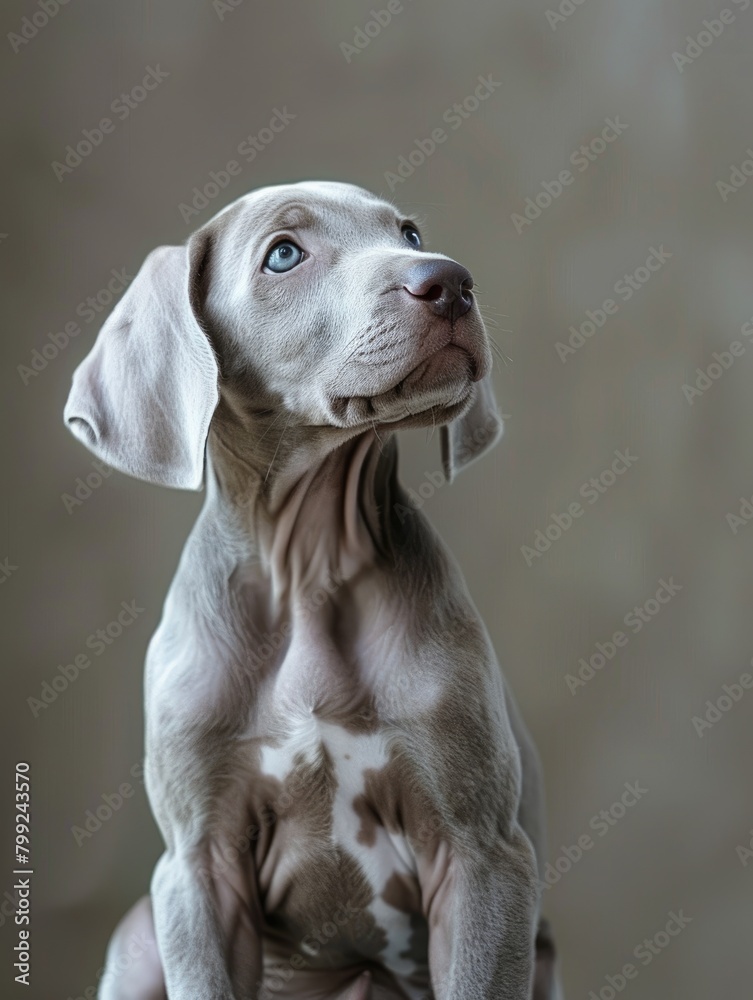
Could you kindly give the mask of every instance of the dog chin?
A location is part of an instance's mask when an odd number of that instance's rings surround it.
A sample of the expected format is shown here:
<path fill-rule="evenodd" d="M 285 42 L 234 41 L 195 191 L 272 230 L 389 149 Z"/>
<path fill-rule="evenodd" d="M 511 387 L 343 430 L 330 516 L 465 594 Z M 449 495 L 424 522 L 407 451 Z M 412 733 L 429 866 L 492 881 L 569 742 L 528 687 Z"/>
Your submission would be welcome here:
<path fill-rule="evenodd" d="M 444 349 L 436 352 L 413 369 L 399 384 L 399 398 L 395 400 L 390 399 L 391 393 L 385 394 L 382 407 L 380 397 L 375 397 L 373 403 L 379 419 L 385 423 L 398 423 L 414 426 L 435 423 L 443 423 L 456 417 L 466 406 L 473 388 L 475 370 L 471 359 L 466 351 L 452 344 Z"/>
<path fill-rule="evenodd" d="M 477 376 L 474 362 L 466 350 L 451 343 L 424 359 L 399 381 L 383 391 L 370 395 L 329 398 L 329 407 L 332 425 L 342 428 L 370 427 L 376 424 L 388 424 L 394 427 L 421 426 L 445 423 L 460 415 L 467 408 Z"/>
<path fill-rule="evenodd" d="M 340 428 L 368 428 L 377 425 L 389 425 L 394 428 L 439 425 L 453 420 L 467 409 L 473 390 L 473 380 L 456 374 L 453 380 L 444 380 L 443 385 L 417 386 L 410 391 L 403 392 L 400 387 L 372 397 L 358 396 L 337 399 L 331 406 L 330 419 L 332 426 Z"/>
<path fill-rule="evenodd" d="M 387 425 L 392 429 L 430 427 L 439 426 L 450 423 L 465 412 L 468 408 L 471 392 L 470 387 L 461 399 L 448 403 L 444 401 L 432 404 L 423 409 L 389 419 L 385 418 L 378 422 Z"/>

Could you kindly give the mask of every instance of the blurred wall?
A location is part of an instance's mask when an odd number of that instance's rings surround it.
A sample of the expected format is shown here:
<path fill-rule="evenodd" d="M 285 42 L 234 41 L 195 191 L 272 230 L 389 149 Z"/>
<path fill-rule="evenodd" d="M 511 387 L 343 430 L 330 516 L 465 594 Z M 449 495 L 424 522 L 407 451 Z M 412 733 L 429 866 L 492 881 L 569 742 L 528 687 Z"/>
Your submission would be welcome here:
<path fill-rule="evenodd" d="M 11 794 L 15 761 L 30 761 L 33 788 L 33 986 L 15 986 L 10 963 L 17 930 L 2 907 L 0 993 L 51 1000 L 80 997 L 96 980 L 108 934 L 120 913 L 145 889 L 161 845 L 140 783 L 143 655 L 201 496 L 160 490 L 113 473 L 74 504 L 77 478 L 98 482 L 89 454 L 64 430 L 61 415 L 73 370 L 92 343 L 121 270 L 132 276 L 151 247 L 182 240 L 228 201 L 259 185 L 311 177 L 346 179 L 377 191 L 424 218 L 430 244 L 470 266 L 504 362 L 494 373 L 507 433 L 496 451 L 449 487 L 425 488 L 424 510 L 456 553 L 544 759 L 550 819 L 550 887 L 543 894 L 560 946 L 568 997 L 610 996 L 610 983 L 628 961 L 638 970 L 623 995 L 651 1000 L 749 994 L 752 866 L 749 862 L 753 691 L 732 686 L 752 665 L 753 527 L 751 447 L 753 442 L 753 238 L 752 10 L 746 0 L 719 0 L 478 0 L 473 4 L 403 0 L 385 27 L 367 23 L 387 4 L 174 0 L 128 3 L 70 0 L 46 20 L 35 0 L 7 0 L 3 7 L 2 93 L 5 112 L 0 215 L 0 276 L 3 282 L 3 435 L 0 612 L 3 622 L 1 895 L 12 887 Z M 123 600 L 144 611 L 44 708 L 32 701 L 86 648 L 87 637 L 116 618 Z M 417 432 L 402 443 L 402 479 L 416 491 L 440 465 L 437 442 Z M 277 109 L 295 117 L 248 163 L 237 147 L 266 126 Z M 242 168 L 203 208 L 180 210 L 233 158 Z M 73 831 L 126 782 L 133 791 L 89 837 Z M 114 123 L 78 164 L 64 155 L 106 116 Z M 488 99 L 443 116 L 475 91 L 479 77 L 490 78 Z M 672 910 L 692 918 L 675 937 L 663 933 Z M 626 782 L 642 790 L 623 805 Z M 427 155 L 435 128 L 446 137 Z M 150 91 L 135 90 L 151 70 Z"/>

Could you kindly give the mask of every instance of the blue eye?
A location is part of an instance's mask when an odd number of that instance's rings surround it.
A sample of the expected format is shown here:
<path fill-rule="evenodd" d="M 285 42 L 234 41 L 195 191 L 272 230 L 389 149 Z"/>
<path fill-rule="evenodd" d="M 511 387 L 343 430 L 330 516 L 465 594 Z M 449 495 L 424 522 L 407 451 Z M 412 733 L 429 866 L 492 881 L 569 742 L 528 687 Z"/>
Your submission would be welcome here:
<path fill-rule="evenodd" d="M 291 270 L 297 266 L 304 258 L 304 252 L 295 244 L 289 240 L 284 240 L 279 243 L 270 251 L 265 260 L 264 265 L 267 269 L 275 273 L 283 273 Z"/>
<path fill-rule="evenodd" d="M 419 233 L 413 225 L 406 224 L 402 226 L 401 231 L 404 237 L 414 248 L 419 249 L 421 248 L 421 238 Z"/>

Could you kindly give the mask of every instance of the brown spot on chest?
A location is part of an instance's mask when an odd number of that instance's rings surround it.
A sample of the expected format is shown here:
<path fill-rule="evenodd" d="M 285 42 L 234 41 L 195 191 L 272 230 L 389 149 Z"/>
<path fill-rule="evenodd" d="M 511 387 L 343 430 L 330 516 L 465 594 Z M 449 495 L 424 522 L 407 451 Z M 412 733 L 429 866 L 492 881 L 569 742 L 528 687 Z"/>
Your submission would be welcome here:
<path fill-rule="evenodd" d="M 306 958 L 306 964 L 311 968 L 343 967 L 366 959 L 378 962 L 387 944 L 387 937 L 369 910 L 374 894 L 358 862 L 345 851 L 334 847 L 315 853 L 295 868 L 286 893 L 278 907 L 266 914 L 267 930 L 291 943 L 296 943 Z"/>
<path fill-rule="evenodd" d="M 399 872 L 395 872 L 388 881 L 382 893 L 383 900 L 394 908 L 406 913 L 421 912 L 421 896 L 417 880 Z"/>
<path fill-rule="evenodd" d="M 402 747 L 393 746 L 388 763 L 380 769 L 367 769 L 364 773 L 364 792 L 353 800 L 353 807 L 361 821 L 357 837 L 359 843 L 372 847 L 377 843 L 378 829 L 382 827 L 391 833 L 406 836 L 416 849 L 426 848 L 444 828 L 439 805 L 433 801 L 429 791 L 429 783 L 422 779 L 421 768 L 417 766 L 416 759 Z"/>

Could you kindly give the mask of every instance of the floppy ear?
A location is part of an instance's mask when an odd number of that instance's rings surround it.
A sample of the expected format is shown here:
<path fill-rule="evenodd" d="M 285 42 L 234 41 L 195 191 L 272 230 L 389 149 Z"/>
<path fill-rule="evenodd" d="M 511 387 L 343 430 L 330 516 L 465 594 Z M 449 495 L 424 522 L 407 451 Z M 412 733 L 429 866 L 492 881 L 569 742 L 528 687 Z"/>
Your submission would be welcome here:
<path fill-rule="evenodd" d="M 151 483 L 187 489 L 200 489 L 203 481 L 204 452 L 210 421 L 218 401 L 218 367 L 212 347 L 199 322 L 198 281 L 210 244 L 206 234 L 197 233 L 183 246 L 159 247 L 148 256 L 134 280 L 101 329 L 92 350 L 76 370 L 63 418 L 70 429 L 92 452 L 114 468 Z"/>
<path fill-rule="evenodd" d="M 468 410 L 449 424 L 441 427 L 440 432 L 441 452 L 444 474 L 447 481 L 452 482 L 457 471 L 461 470 L 495 445 L 502 434 L 503 422 L 496 405 L 490 373 L 483 378 L 475 384 L 473 400 Z"/>

